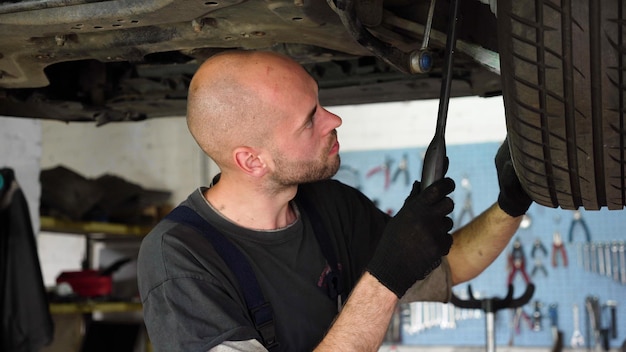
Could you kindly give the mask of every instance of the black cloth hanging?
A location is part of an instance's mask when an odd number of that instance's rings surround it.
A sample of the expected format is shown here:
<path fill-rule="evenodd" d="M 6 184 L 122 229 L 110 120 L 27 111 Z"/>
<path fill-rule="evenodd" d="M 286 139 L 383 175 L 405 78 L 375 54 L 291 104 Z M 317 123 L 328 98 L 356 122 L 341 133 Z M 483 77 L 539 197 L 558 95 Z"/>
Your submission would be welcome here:
<path fill-rule="evenodd" d="M 32 224 L 27 202 L 21 189 L 15 179 L 13 170 L 8 168 L 0 168 L 0 316 L 2 320 L 0 334 L 0 351 L 7 352 L 29 352 L 38 351 L 52 341 L 54 328 L 40 266 Z"/>

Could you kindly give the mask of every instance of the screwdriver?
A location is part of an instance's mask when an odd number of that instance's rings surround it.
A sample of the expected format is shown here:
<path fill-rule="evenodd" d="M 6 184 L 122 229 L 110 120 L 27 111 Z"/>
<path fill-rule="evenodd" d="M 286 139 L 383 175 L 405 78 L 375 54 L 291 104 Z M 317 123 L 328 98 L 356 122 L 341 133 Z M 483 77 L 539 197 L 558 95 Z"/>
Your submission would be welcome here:
<path fill-rule="evenodd" d="M 444 55 L 444 66 L 442 72 L 442 80 L 438 113 L 435 134 L 427 149 L 424 159 L 423 164 L 421 183 L 422 190 L 443 177 L 447 167 L 445 137 L 445 132 L 451 87 L 453 66 L 453 58 L 455 50 L 457 26 L 458 6 L 458 0 L 452 0 L 450 4 L 450 19 L 447 32 L 446 47 Z"/>

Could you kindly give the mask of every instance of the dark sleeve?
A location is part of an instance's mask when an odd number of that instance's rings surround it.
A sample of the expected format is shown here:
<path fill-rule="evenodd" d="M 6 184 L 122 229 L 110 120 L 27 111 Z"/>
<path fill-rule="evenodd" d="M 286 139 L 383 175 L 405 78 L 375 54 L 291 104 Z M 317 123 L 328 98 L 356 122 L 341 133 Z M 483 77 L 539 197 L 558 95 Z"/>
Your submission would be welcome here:
<path fill-rule="evenodd" d="M 236 280 L 206 240 L 189 228 L 165 220 L 160 224 L 143 240 L 138 257 L 138 283 L 143 306 L 145 324 L 155 351 L 172 351 L 177 350 L 205 352 L 225 341 L 239 341 L 260 338 L 249 320 L 243 299 L 236 288 Z"/>

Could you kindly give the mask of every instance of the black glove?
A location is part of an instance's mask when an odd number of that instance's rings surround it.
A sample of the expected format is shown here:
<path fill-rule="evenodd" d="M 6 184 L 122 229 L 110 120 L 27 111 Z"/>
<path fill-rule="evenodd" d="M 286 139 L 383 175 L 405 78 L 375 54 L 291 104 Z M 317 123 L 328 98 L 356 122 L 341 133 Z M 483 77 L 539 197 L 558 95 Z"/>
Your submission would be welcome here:
<path fill-rule="evenodd" d="M 500 147 L 497 153 L 495 160 L 500 190 L 498 201 L 500 208 L 512 217 L 517 217 L 525 214 L 532 203 L 532 199 L 528 195 L 523 189 L 512 164 L 507 137 Z"/>
<path fill-rule="evenodd" d="M 447 255 L 452 244 L 452 237 L 448 232 L 453 228 L 453 222 L 448 215 L 452 212 L 454 205 L 451 199 L 447 197 L 455 188 L 454 181 L 448 177 L 435 182 L 420 193 L 420 182 L 415 182 L 412 190 L 401 209 L 389 222 L 385 228 L 381 239 L 372 259 L 366 269 L 384 285 L 401 298 L 408 289 L 418 280 L 422 280 L 433 270 L 441 264 L 441 257 Z"/>

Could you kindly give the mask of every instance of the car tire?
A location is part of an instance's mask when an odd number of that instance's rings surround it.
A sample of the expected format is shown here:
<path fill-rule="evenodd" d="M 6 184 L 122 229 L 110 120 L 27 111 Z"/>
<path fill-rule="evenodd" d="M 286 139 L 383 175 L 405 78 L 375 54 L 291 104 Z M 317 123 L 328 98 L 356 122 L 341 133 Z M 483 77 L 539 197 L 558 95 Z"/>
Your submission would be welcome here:
<path fill-rule="evenodd" d="M 624 123 L 626 87 L 625 52 L 626 34 L 623 25 L 626 7 L 620 0 L 574 0 L 566 1 L 506 0 L 498 2 L 498 40 L 507 128 L 512 160 L 523 187 L 537 203 L 555 208 L 596 210 L 605 207 L 609 209 L 622 209 L 625 204 L 625 180 L 626 134 Z"/>

